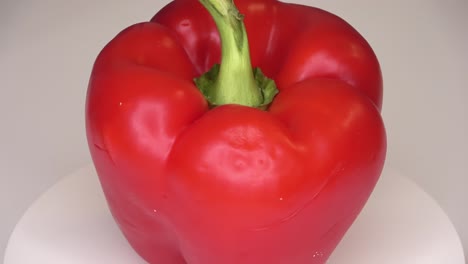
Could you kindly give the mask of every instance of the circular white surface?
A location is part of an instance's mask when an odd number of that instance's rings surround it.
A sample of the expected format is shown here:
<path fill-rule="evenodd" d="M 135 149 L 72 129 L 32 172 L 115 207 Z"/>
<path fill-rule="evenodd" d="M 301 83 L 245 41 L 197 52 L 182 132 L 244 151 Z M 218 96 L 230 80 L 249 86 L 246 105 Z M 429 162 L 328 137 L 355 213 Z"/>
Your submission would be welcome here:
<path fill-rule="evenodd" d="M 123 264 L 132 264 L 145 263 L 130 247 L 118 229 L 109 212 L 92 164 L 63 179 L 38 199 L 27 211 L 16 227 L 10 239 L 3 264 L 34 264 L 38 263 L 57 264 L 100 264 L 104 263 Z M 383 175 L 369 201 L 328 262 L 330 264 L 464 264 L 463 250 L 458 236 L 449 219 L 432 198 L 412 182 L 390 170 L 385 170 Z"/>

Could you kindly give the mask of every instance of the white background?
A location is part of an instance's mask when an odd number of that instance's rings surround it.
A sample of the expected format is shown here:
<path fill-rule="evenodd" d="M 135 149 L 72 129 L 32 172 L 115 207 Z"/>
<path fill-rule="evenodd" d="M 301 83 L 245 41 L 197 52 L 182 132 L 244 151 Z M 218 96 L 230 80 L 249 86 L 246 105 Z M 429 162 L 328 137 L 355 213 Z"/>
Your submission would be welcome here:
<path fill-rule="evenodd" d="M 148 19 L 168 1 L 149 0 L 133 1 L 128 0 L 74 1 L 45 0 L 41 1 L 13 0 L 0 0 L 0 234 L 0 259 L 15 224 L 30 204 L 44 191 L 59 179 L 90 162 L 84 131 L 84 107 L 86 88 L 92 63 L 100 50 L 118 31 L 131 24 Z M 468 190 L 468 107 L 465 101 L 468 97 L 468 0 L 441 0 L 385 1 L 359 0 L 351 1 L 323 0 L 298 2 L 323 8 L 342 16 L 363 34 L 373 47 L 380 60 L 384 75 L 385 89 L 383 114 L 387 129 L 389 144 L 387 166 L 397 169 L 415 181 L 436 199 L 452 220 L 463 241 L 466 255 L 468 251 Z"/>

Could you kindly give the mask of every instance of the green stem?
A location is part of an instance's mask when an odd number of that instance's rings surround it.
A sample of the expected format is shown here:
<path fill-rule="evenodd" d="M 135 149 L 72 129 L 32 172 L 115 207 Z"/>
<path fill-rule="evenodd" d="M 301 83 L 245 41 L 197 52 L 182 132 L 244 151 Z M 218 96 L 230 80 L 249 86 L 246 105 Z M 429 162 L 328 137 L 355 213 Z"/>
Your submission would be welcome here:
<path fill-rule="evenodd" d="M 207 73 L 199 78 L 195 79 L 197 85 L 211 104 L 215 106 L 226 104 L 237 104 L 254 107 L 260 107 L 271 102 L 272 98 L 276 93 L 276 87 L 272 80 L 267 79 L 258 71 L 253 72 L 249 52 L 249 45 L 246 30 L 243 21 L 243 17 L 239 12 L 232 0 L 199 0 L 212 16 L 218 29 L 221 41 L 221 48 L 222 54 L 220 66 L 216 65 Z M 263 90 L 268 85 L 268 91 Z M 270 91 L 273 87 L 274 92 Z"/>

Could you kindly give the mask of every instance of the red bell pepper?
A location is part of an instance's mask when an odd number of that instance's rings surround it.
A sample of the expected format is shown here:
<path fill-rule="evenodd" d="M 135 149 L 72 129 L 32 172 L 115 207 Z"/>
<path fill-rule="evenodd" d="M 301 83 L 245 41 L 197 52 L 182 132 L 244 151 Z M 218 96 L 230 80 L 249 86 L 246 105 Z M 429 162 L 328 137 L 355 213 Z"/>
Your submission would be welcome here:
<path fill-rule="evenodd" d="M 279 2 L 275 0 L 235 0 L 240 14 L 230 0 L 175 0 L 162 9 L 148 22 L 133 25 L 119 33 L 100 53 L 93 67 L 87 95 L 86 123 L 89 148 L 112 215 L 132 247 L 148 262 L 162 264 L 313 264 L 325 262 L 363 207 L 380 176 L 386 154 L 386 135 L 380 112 L 382 100 L 382 78 L 378 61 L 370 46 L 360 34 L 341 18 L 316 8 Z"/>

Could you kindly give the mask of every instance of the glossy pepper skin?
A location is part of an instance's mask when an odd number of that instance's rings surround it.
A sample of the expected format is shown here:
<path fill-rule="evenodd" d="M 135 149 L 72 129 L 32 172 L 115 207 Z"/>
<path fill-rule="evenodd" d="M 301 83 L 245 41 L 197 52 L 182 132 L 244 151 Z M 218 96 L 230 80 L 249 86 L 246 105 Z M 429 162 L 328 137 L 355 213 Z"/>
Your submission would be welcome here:
<path fill-rule="evenodd" d="M 382 101 L 382 78 L 377 58 L 369 45 L 360 34 L 342 19 L 320 9 L 270 0 L 234 0 L 243 15 L 249 41 L 252 66 L 261 68 L 265 75 L 275 80 L 279 92 L 266 110 L 234 104 L 228 104 L 210 108 L 207 101 L 194 84 L 193 79 L 203 74 L 220 61 L 221 48 L 218 32 L 212 18 L 197 0 L 175 0 L 160 11 L 148 22 L 133 25 L 119 33 L 100 53 L 93 68 L 88 89 L 86 109 L 86 124 L 89 149 L 111 212 L 123 233 L 136 252 L 150 263 L 167 264 L 317 264 L 325 262 L 364 206 L 382 171 L 386 150 L 386 135 L 380 112 Z"/>

